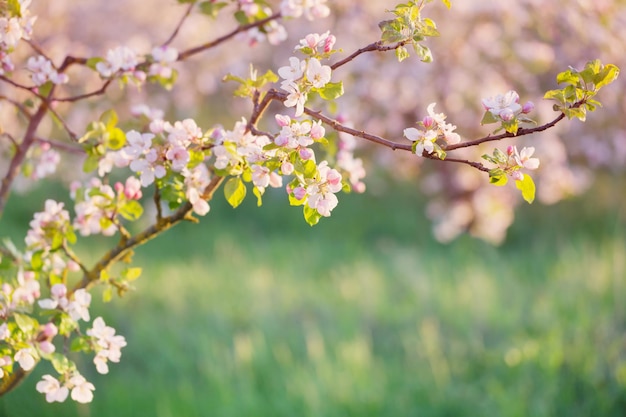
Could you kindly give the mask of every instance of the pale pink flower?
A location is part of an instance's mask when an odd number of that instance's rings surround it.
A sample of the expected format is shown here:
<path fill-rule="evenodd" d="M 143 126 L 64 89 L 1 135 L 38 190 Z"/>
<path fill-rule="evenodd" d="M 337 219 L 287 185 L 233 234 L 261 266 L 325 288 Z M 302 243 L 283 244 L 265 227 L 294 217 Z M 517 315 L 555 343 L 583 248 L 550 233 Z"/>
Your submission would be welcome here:
<path fill-rule="evenodd" d="M 290 65 L 281 67 L 278 70 L 278 75 L 287 81 L 294 81 L 299 79 L 303 76 L 306 65 L 306 61 L 300 60 L 296 57 L 290 57 L 289 60 Z"/>
<path fill-rule="evenodd" d="M 304 112 L 304 105 L 307 99 L 307 92 L 302 92 L 297 84 L 291 81 L 286 81 L 281 84 L 281 88 L 289 93 L 286 100 L 284 102 L 285 107 L 296 107 L 295 118 L 301 116 Z"/>
<path fill-rule="evenodd" d="M 91 298 L 91 294 L 86 291 L 87 290 L 81 288 L 77 290 L 73 293 L 73 300 L 69 303 L 68 308 L 68 312 L 70 316 L 73 320 L 77 320 L 81 319 L 85 321 L 89 321 L 90 317 L 88 307 L 90 306 Z"/>
<path fill-rule="evenodd" d="M 252 181 L 255 186 L 262 189 L 266 188 L 269 184 L 270 180 L 270 171 L 268 167 L 258 165 L 254 165 L 251 167 L 252 173 Z"/>
<path fill-rule="evenodd" d="M 14 356 L 14 361 L 19 363 L 20 367 L 25 371 L 31 370 L 36 364 L 35 353 L 34 349 L 31 347 L 23 348 L 17 351 Z"/>
<path fill-rule="evenodd" d="M 46 401 L 50 403 L 55 402 L 64 402 L 68 395 L 69 391 L 67 387 L 61 386 L 59 381 L 50 375 L 47 374 L 42 377 L 42 380 L 37 383 L 36 388 L 37 391 L 46 395 Z"/>
<path fill-rule="evenodd" d="M 76 401 L 80 403 L 88 403 L 92 401 L 93 397 L 93 392 L 95 389 L 94 385 L 86 380 L 82 375 L 78 374 L 74 374 L 68 381 L 69 385 L 73 387 L 71 390 L 71 398 Z"/>
<path fill-rule="evenodd" d="M 331 67 L 326 65 L 322 65 L 320 61 L 316 58 L 311 58 L 307 65 L 306 72 L 306 76 L 309 82 L 311 82 L 315 88 L 322 88 L 330 81 L 332 72 Z"/>
<path fill-rule="evenodd" d="M 516 91 L 511 90 L 503 95 L 501 94 L 482 100 L 483 107 L 487 110 L 491 112 L 494 117 L 502 117 L 502 113 L 506 118 L 511 114 L 515 115 L 520 113 L 523 107 L 519 105 L 519 96 Z"/>

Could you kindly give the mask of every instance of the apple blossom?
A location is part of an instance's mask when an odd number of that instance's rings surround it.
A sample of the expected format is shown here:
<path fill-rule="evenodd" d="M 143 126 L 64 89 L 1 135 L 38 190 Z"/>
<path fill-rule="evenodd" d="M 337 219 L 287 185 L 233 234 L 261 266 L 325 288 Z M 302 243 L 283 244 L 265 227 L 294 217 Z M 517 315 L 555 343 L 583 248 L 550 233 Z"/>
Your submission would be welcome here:
<path fill-rule="evenodd" d="M 289 93 L 286 100 L 284 102 L 285 107 L 296 107 L 295 118 L 301 116 L 304 112 L 304 105 L 307 99 L 307 93 L 300 91 L 300 87 L 292 81 L 286 81 L 281 84 L 281 88 Z"/>
<path fill-rule="evenodd" d="M 14 356 L 14 361 L 19 363 L 20 367 L 25 371 L 29 371 L 35 366 L 36 362 L 35 356 L 36 354 L 32 347 L 26 347 L 28 348 L 23 348 L 17 351 Z"/>
<path fill-rule="evenodd" d="M 517 92 L 511 90 L 504 94 L 501 94 L 482 100 L 483 107 L 488 111 L 492 113 L 493 116 L 503 118 L 508 117 L 510 121 L 511 115 L 516 115 L 522 111 L 522 107 L 519 103 L 519 96 Z"/>
<path fill-rule="evenodd" d="M 289 57 L 289 66 L 283 66 L 278 69 L 278 75 L 287 81 L 296 81 L 302 77 L 306 68 L 306 61 L 300 59 L 296 57 Z"/>
<path fill-rule="evenodd" d="M 330 66 L 322 65 L 320 61 L 315 58 L 311 58 L 308 62 L 306 69 L 306 76 L 308 81 L 312 83 L 315 88 L 322 88 L 329 82 L 331 78 L 331 70 Z"/>
<path fill-rule="evenodd" d="M 61 386 L 60 382 L 55 378 L 48 374 L 42 376 L 42 380 L 38 382 L 36 386 L 36 390 L 41 393 L 46 395 L 46 401 L 50 403 L 55 402 L 64 402 L 70 392 L 66 386 Z"/>
<path fill-rule="evenodd" d="M 71 389 L 71 398 L 76 401 L 80 403 L 90 403 L 93 399 L 93 392 L 95 389 L 94 385 L 86 380 L 82 375 L 76 373 L 68 380 L 68 385 Z"/>
<path fill-rule="evenodd" d="M 91 302 L 91 294 L 87 292 L 84 288 L 82 288 L 75 291 L 69 304 L 67 310 L 70 316 L 73 320 L 77 320 L 81 319 L 85 321 L 89 321 L 90 317 L 88 308 Z"/>
<path fill-rule="evenodd" d="M 119 71 L 133 71 L 139 62 L 137 56 L 133 50 L 125 46 L 121 46 L 114 49 L 110 49 L 107 53 L 106 60 L 96 64 L 96 69 L 100 74 L 101 76 L 106 78 L 114 76 Z"/>

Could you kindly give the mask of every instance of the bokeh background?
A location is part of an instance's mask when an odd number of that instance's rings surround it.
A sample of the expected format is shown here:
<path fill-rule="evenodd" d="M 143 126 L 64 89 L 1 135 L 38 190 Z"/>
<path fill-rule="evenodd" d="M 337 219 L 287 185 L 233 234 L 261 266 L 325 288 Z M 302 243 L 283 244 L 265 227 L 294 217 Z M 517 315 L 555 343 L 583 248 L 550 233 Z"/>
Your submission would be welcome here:
<path fill-rule="evenodd" d="M 96 302 L 92 309 L 128 339 L 120 364 L 112 365 L 108 376 L 98 375 L 87 357 L 79 359 L 82 372 L 97 386 L 92 405 L 49 404 L 33 389 L 41 374 L 52 371 L 42 365 L 15 391 L 0 400 L 1 416 L 294 416 L 623 416 L 626 412 L 626 142 L 624 76 L 599 95 L 605 107 L 590 115 L 585 125 L 574 120 L 539 136 L 523 138 L 519 146 L 535 146 L 543 165 L 538 174 L 538 203 L 520 206 L 516 189 L 489 187 L 477 173 L 363 145 L 357 153 L 368 165 L 367 193 L 344 196 L 332 216 L 311 229 L 303 220 L 299 209 L 288 207 L 285 192 L 273 189 L 259 209 L 252 200 L 233 211 L 218 194 L 201 225 L 183 224 L 138 250 L 134 260 L 145 269 L 135 292 L 107 304 Z M 437 21 L 442 37 L 428 41 L 436 60 L 427 66 L 412 58 L 399 65 L 391 55 L 362 56 L 344 73 L 347 94 L 338 107 L 358 127 L 400 141 L 402 129 L 423 118 L 427 104 L 436 102 L 467 140 L 490 132 L 479 125 L 482 98 L 514 89 L 537 104 L 536 116 L 542 123 L 555 117 L 550 104 L 540 100 L 546 89 L 556 88 L 554 75 L 570 66 L 580 67 L 594 57 L 623 67 L 626 44 L 626 2 L 614 0 L 544 2 L 536 0 L 453 2 L 450 12 L 434 1 L 424 13 Z M 276 68 L 286 63 L 291 51 L 262 44 L 250 48 L 241 40 L 180 65 L 181 79 L 169 96 L 151 88 L 126 93 L 113 87 L 104 101 L 94 101 L 80 109 L 60 108 L 76 131 L 113 102 L 121 110 L 142 102 L 166 110 L 170 120 L 194 116 L 206 128 L 218 122 L 228 126 L 249 109 L 247 102 L 227 98 L 233 87 L 219 81 L 228 71 L 243 76 L 251 59 L 261 68 Z M 34 37 L 58 59 L 66 55 L 104 55 L 107 48 L 123 43 L 145 52 L 168 37 L 183 9 L 171 1 L 58 1 L 33 4 L 39 16 Z M 377 39 L 377 25 L 394 1 L 355 2 L 333 1 L 334 16 L 308 27 L 302 20 L 287 23 L 293 45 L 303 34 L 331 29 L 346 53 Z M 0 223 L 0 231 L 20 242 L 34 211 L 40 210 L 46 197 L 67 201 L 66 179 L 76 174 L 70 169 L 49 182 L 14 195 Z M 213 38 L 233 27 L 233 21 L 195 16 L 175 44 L 182 49 Z M 89 238 L 81 254 L 95 260 L 111 242 Z M 77 89 L 88 89 L 98 80 L 86 77 Z M 3 117 L 4 128 L 10 129 L 13 116 Z M 486 146 L 473 155 L 490 152 Z"/>

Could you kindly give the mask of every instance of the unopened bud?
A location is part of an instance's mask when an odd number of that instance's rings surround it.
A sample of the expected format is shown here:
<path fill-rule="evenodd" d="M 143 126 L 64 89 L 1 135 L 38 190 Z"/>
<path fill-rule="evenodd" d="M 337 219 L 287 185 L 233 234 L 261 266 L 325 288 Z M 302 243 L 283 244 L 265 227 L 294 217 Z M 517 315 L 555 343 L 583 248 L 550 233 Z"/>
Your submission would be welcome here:
<path fill-rule="evenodd" d="M 522 113 L 527 114 L 534 110 L 534 103 L 531 101 L 527 101 L 522 107 Z"/>
<path fill-rule="evenodd" d="M 499 114 L 500 118 L 504 121 L 507 122 L 513 120 L 514 116 L 515 116 L 513 111 L 511 109 L 505 108 Z"/>
<path fill-rule="evenodd" d="M 435 121 L 434 121 L 433 117 L 429 116 L 425 116 L 422 121 L 422 123 L 426 129 L 429 129 L 435 125 Z"/>
<path fill-rule="evenodd" d="M 330 35 L 326 38 L 324 46 L 324 53 L 325 51 L 327 53 L 331 51 L 336 41 L 336 37 L 334 35 Z"/>

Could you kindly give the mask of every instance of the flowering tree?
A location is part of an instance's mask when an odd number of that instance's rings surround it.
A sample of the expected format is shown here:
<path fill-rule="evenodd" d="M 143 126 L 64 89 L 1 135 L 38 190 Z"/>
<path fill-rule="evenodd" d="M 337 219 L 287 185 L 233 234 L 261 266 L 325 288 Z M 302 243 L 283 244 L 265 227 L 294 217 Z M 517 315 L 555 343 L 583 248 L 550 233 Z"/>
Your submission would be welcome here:
<path fill-rule="evenodd" d="M 227 74 L 223 78 L 237 86 L 233 94 L 252 104 L 232 126 L 201 127 L 193 118 L 167 121 L 163 112 L 143 104 L 128 111 L 118 111 L 106 95 L 112 86 L 149 88 L 152 83 L 169 90 L 178 80 L 178 66 L 195 56 L 234 42 L 282 44 L 288 37 L 282 22 L 298 18 L 314 21 L 327 17 L 332 12 L 326 0 L 284 0 L 274 6 L 263 0 L 180 0 L 182 16 L 169 37 L 142 55 L 127 46 L 113 47 L 104 57 L 67 55 L 57 64 L 37 41 L 33 31 L 36 18 L 29 12 L 30 0 L 0 1 L 0 80 L 8 92 L 0 97 L 22 120 L 3 129 L 0 144 L 3 155 L 0 216 L 15 185 L 22 178 L 39 180 L 55 172 L 63 153 L 82 155 L 85 178 L 70 170 L 77 180 L 70 184 L 73 214 L 61 203 L 48 198 L 43 211 L 33 214 L 22 248 L 7 241 L 0 251 L 0 377 L 0 395 L 10 392 L 42 359 L 51 362 L 57 375 L 44 375 L 35 387 L 51 401 L 91 402 L 95 387 L 82 376 L 72 357 L 80 352 L 91 355 L 97 372 L 108 374 L 110 362 L 119 363 L 126 340 L 100 317 L 90 320 L 91 289 L 101 285 L 105 302 L 126 292 L 142 270 L 131 263 L 134 249 L 182 221 L 196 222 L 210 212 L 210 202 L 219 188 L 232 208 L 241 204 L 250 191 L 260 207 L 267 187 L 285 187 L 290 205 L 301 207 L 305 221 L 312 226 L 333 213 L 340 192 L 365 192 L 363 160 L 354 155 L 358 139 L 386 148 L 405 151 L 434 164 L 463 165 L 483 174 L 485 183 L 502 186 L 513 180 L 523 199 L 530 203 L 535 199 L 535 184 L 530 173 L 540 167 L 533 148 L 508 144 L 476 159 L 468 158 L 463 150 L 545 131 L 568 119 L 584 119 L 601 104 L 596 97 L 599 90 L 616 79 L 620 69 L 595 59 L 578 69 L 570 68 L 558 74 L 553 88 L 543 96 L 552 101 L 556 116 L 548 123 L 538 124 L 531 118 L 535 105 L 512 90 L 481 100 L 485 112 L 479 124 L 496 126 L 492 133 L 475 139 L 463 137 L 445 113 L 437 113 L 432 102 L 414 125 L 403 128 L 403 138 L 390 139 L 352 126 L 336 100 L 343 96 L 347 68 L 362 57 L 375 52 L 393 52 L 398 63 L 415 57 L 428 64 L 434 58 L 425 41 L 440 34 L 434 21 L 423 14 L 428 1 L 410 1 L 388 10 L 388 19 L 379 23 L 380 37 L 348 54 L 334 47 L 341 43 L 330 31 L 308 34 L 296 43 L 292 56 L 274 70 L 261 71 L 250 65 L 247 77 Z M 173 48 L 172 44 L 192 15 L 198 13 L 210 19 L 229 14 L 236 20 L 230 32 L 194 47 Z M 92 265 L 85 264 L 74 251 L 81 237 L 100 234 L 114 238 L 110 248 Z M 77 133 L 67 120 L 82 107 L 100 99 L 106 108 Z M 155 209 L 151 224 L 135 234 L 128 225 L 144 216 L 148 205 Z M 82 89 L 86 77 L 96 76 L 98 85 L 92 89 Z M 58 126 L 42 136 L 42 126 L 51 120 Z"/>

